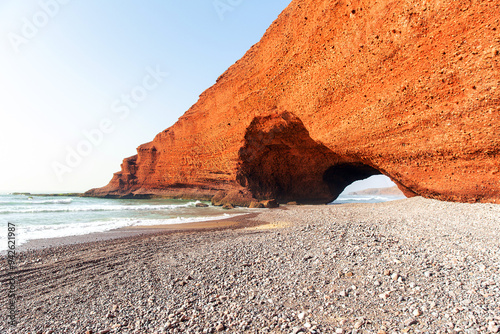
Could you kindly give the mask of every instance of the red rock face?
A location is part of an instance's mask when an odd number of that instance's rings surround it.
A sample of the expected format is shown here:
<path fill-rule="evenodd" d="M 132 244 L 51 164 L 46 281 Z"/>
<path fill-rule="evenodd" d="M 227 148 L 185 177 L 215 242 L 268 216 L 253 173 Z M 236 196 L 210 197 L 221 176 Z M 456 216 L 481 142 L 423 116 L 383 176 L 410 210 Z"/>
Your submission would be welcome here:
<path fill-rule="evenodd" d="M 260 42 L 253 46 L 244 57 L 228 69 L 172 127 L 157 135 L 153 141 L 138 147 L 138 155 L 124 160 L 122 168 L 105 187 L 91 190 L 86 194 L 96 196 L 138 196 L 150 194 L 172 197 L 209 198 L 218 193 L 221 198 L 239 198 L 242 202 L 258 199 L 276 198 L 280 201 L 330 202 L 351 182 L 379 173 L 387 175 L 409 196 L 417 195 L 449 201 L 486 202 L 500 203 L 500 73 L 500 4 L 495 1 L 445 1 L 433 2 L 411 1 L 330 1 L 294 0 L 270 27 Z"/>

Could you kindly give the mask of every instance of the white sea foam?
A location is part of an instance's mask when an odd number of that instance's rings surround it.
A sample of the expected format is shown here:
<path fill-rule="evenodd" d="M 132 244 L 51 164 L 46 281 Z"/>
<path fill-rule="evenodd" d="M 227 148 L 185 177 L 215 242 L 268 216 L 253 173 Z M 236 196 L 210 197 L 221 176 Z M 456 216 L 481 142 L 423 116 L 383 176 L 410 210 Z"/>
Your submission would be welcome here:
<path fill-rule="evenodd" d="M 145 200 L 123 199 L 111 199 L 72 197 L 30 197 L 18 195 L 2 195 L 0 199 L 0 226 L 5 226 L 4 233 L 0 233 L 0 250 L 5 250 L 7 246 L 7 229 L 8 223 L 15 225 L 15 236 L 16 246 L 20 245 L 34 239 L 44 239 L 82 235 L 106 231 L 129 226 L 138 226 L 172 224 L 178 224 L 228 218 L 246 212 L 240 209 L 232 211 L 230 215 L 224 213 L 221 208 L 213 207 L 199 208 L 195 206 L 201 201 L 191 201 L 160 199 Z"/>
<path fill-rule="evenodd" d="M 339 200 L 348 201 L 385 201 L 390 200 L 389 198 L 380 196 L 359 196 L 355 197 L 339 197 Z"/>
<path fill-rule="evenodd" d="M 69 204 L 73 202 L 73 200 L 72 198 L 68 198 L 66 199 L 48 200 L 29 200 L 21 203 L 36 204 Z"/>
<path fill-rule="evenodd" d="M 181 217 L 166 219 L 139 219 L 127 218 L 103 220 L 83 223 L 51 224 L 38 225 L 18 226 L 16 230 L 16 245 L 18 246 L 23 244 L 30 240 L 41 239 L 55 238 L 82 235 L 107 231 L 130 226 L 140 226 L 163 225 L 191 223 L 195 222 L 210 221 L 229 218 L 237 216 L 242 214 L 222 214 L 224 215 L 197 217 Z M 6 250 L 7 244 L 6 236 L 0 234 L 0 251 Z"/>
<path fill-rule="evenodd" d="M 9 206 L 5 208 L 0 208 L 0 214 L 17 213 L 15 214 L 24 213 L 45 213 L 68 212 L 81 212 L 114 211 L 141 211 L 164 210 L 171 210 L 181 208 L 193 207 L 199 202 L 190 202 L 185 204 L 153 205 L 94 205 L 96 204 L 88 205 L 81 205 L 72 207 L 70 206 L 58 206 L 48 207 L 44 206 L 40 207 L 23 205 Z M 50 203 L 53 204 L 61 204 L 59 203 Z"/>
<path fill-rule="evenodd" d="M 340 195 L 335 201 L 330 204 L 360 203 L 371 203 L 384 202 L 396 200 L 405 198 L 404 196 L 374 195 Z"/>
<path fill-rule="evenodd" d="M 11 205 L 31 205 L 29 206 L 40 205 L 61 204 L 70 204 L 74 201 L 73 200 L 72 198 L 68 198 L 64 199 L 42 200 L 15 200 L 15 201 L 11 199 L 5 200 L 0 200 L 0 206 Z"/>

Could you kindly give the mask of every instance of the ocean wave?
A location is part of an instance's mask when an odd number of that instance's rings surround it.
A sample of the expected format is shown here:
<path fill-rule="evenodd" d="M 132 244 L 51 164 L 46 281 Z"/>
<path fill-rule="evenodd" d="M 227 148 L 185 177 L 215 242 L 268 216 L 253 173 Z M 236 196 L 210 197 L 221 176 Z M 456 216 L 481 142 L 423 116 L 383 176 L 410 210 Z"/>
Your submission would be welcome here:
<path fill-rule="evenodd" d="M 18 202 L 16 203 L 25 204 L 40 205 L 59 204 L 71 204 L 73 201 L 73 199 L 69 198 L 67 199 L 47 200 L 33 200 Z"/>
<path fill-rule="evenodd" d="M 4 209 L 0 209 L 0 214 L 10 214 L 14 213 L 18 214 L 29 213 L 44 213 L 67 212 L 88 212 L 111 211 L 144 211 L 167 210 L 171 210 L 179 208 L 194 207 L 199 201 L 191 202 L 185 204 L 155 205 L 92 205 L 65 207 L 31 207 L 25 206 L 9 207 Z"/>
<path fill-rule="evenodd" d="M 33 204 L 71 204 L 73 201 L 73 199 L 69 198 L 67 199 L 48 200 L 35 200 L 29 201 Z"/>
<path fill-rule="evenodd" d="M 378 196 L 360 196 L 358 197 L 339 197 L 338 200 L 347 201 L 358 201 L 375 200 L 387 200 L 390 198 Z"/>
<path fill-rule="evenodd" d="M 343 203 L 341 204 L 352 203 L 374 203 L 391 201 L 395 200 L 404 199 L 404 196 L 382 195 L 354 195 L 350 196 L 346 195 L 341 195 L 332 203 L 335 204 Z"/>
<path fill-rule="evenodd" d="M 83 235 L 107 231 L 130 226 L 143 226 L 162 225 L 181 224 L 225 219 L 241 215 L 242 214 L 222 214 L 224 215 L 212 216 L 190 217 L 181 217 L 166 219 L 144 219 L 120 218 L 83 223 L 63 224 L 49 224 L 39 225 L 19 226 L 17 229 L 17 237 L 16 244 L 20 245 L 30 240 L 39 239 L 44 239 Z M 0 251 L 4 251 L 7 244 L 4 236 L 0 236 Z"/>
<path fill-rule="evenodd" d="M 71 204 L 74 200 L 70 198 L 67 199 L 47 200 L 33 200 L 13 201 L 0 201 L 0 205 L 23 205 L 27 204 L 32 205 L 40 205 L 61 204 Z"/>

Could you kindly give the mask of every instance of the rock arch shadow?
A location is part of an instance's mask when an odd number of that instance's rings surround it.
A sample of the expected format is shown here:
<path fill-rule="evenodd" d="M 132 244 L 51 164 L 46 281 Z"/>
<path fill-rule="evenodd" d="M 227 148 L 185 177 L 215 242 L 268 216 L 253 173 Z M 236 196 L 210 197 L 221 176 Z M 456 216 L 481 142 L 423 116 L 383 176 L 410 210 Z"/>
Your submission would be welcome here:
<path fill-rule="evenodd" d="M 374 175 L 382 175 L 381 172 L 371 166 L 360 163 L 339 163 L 341 164 L 334 165 L 330 167 L 324 172 L 323 179 L 328 186 L 330 191 L 335 198 L 336 199 L 344 190 L 348 186 L 354 182 L 357 181 L 366 179 Z"/>
<path fill-rule="evenodd" d="M 382 174 L 379 170 L 365 163 L 349 158 L 341 157 L 324 145 L 313 140 L 301 120 L 287 111 L 264 116 L 255 117 L 247 129 L 244 139 L 244 144 L 239 152 L 237 180 L 241 186 L 249 190 L 254 198 L 259 199 L 274 198 L 280 202 L 296 201 L 300 203 L 309 204 L 329 203 L 336 199 L 348 185 L 355 181 Z"/>

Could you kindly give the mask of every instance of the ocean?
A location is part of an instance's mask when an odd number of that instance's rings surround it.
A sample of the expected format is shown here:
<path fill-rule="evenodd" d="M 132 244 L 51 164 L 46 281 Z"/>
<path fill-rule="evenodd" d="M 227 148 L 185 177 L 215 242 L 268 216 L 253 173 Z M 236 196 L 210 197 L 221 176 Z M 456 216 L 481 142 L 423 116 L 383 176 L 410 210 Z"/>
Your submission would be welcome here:
<path fill-rule="evenodd" d="M 196 207 L 197 201 L 162 199 L 139 200 L 127 199 L 106 199 L 98 198 L 55 196 L 0 195 L 0 251 L 7 249 L 7 227 L 9 222 L 16 225 L 16 247 L 30 240 L 81 235 L 106 231 L 129 226 L 141 226 L 186 223 L 228 218 L 250 211 L 245 208 L 237 208 L 229 212 L 219 207 Z"/>
<path fill-rule="evenodd" d="M 224 210 L 220 207 L 195 207 L 198 201 L 163 199 L 136 200 L 130 199 L 109 199 L 67 196 L 54 196 L 0 195 L 0 224 L 1 228 L 0 233 L 0 252 L 7 249 L 8 222 L 16 225 L 16 247 L 30 240 L 81 235 L 111 230 L 129 226 L 141 226 L 186 223 L 222 219 L 231 217 L 253 211 L 246 208 L 237 208 L 230 211 Z M 404 198 L 392 196 L 365 196 L 341 195 L 333 204 L 356 203 L 375 203 Z"/>
<path fill-rule="evenodd" d="M 406 197 L 402 195 L 401 196 L 387 195 L 345 195 L 341 194 L 333 203 L 329 203 L 335 205 L 335 204 L 358 203 L 377 203 L 390 201 L 397 200 L 405 199 Z"/>

